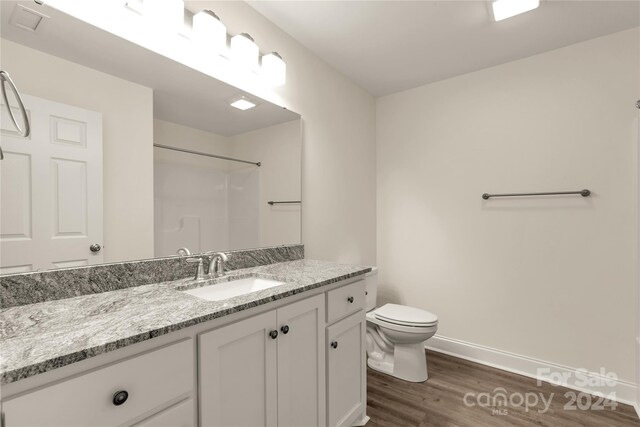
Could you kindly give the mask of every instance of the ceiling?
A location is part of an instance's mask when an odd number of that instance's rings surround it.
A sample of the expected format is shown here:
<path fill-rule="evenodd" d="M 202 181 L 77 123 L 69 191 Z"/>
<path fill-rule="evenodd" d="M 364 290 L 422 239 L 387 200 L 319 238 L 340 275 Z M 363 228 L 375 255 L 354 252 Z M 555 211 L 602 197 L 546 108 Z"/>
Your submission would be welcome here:
<path fill-rule="evenodd" d="M 381 96 L 533 55 L 640 25 L 640 1 L 569 1 L 543 0 L 539 9 L 499 22 L 493 21 L 488 2 L 484 0 L 468 1 L 260 1 L 247 1 L 254 8 L 321 58 L 375 96 Z"/>

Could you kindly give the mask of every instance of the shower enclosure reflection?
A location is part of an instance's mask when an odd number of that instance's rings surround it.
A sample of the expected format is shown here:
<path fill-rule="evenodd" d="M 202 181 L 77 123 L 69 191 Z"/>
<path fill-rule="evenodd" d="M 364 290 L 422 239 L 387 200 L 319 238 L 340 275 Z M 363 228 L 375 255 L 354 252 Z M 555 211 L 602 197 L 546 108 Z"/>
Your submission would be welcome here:
<path fill-rule="evenodd" d="M 154 134 L 156 141 L 154 152 L 154 203 L 155 215 L 154 248 L 155 256 L 175 255 L 177 248 L 186 247 L 195 253 L 223 249 L 232 250 L 299 242 L 300 218 L 300 206 L 276 207 L 268 204 L 268 197 L 300 194 L 300 168 L 296 159 L 300 159 L 300 122 L 293 121 L 238 135 L 227 137 L 203 131 L 195 131 L 166 121 L 154 120 Z M 213 155 L 226 158 L 209 157 Z M 183 151 L 168 148 L 173 147 Z"/>
<path fill-rule="evenodd" d="M 259 246 L 259 172 L 257 167 L 227 165 L 225 160 L 211 160 L 209 165 L 191 165 L 188 158 L 173 161 L 159 160 L 156 153 L 154 165 L 154 256 L 169 256 L 176 253 L 176 248 L 185 247 L 196 253 L 211 251 L 219 248 L 236 249 Z M 184 155 L 174 154 L 177 158 Z"/>

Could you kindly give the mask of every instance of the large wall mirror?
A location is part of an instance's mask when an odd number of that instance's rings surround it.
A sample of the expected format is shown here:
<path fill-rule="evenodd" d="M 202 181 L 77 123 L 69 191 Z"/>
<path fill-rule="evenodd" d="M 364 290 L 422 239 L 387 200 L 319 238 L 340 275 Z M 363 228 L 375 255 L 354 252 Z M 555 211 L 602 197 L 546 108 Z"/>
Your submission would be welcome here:
<path fill-rule="evenodd" d="M 182 247 L 196 254 L 213 250 L 231 250 L 301 243 L 301 118 L 298 114 L 248 94 L 208 76 L 46 6 L 36 6 L 45 17 L 35 20 L 28 10 L 36 8 L 33 2 L 1 1 L 1 69 L 9 72 L 22 95 L 31 123 L 31 137 L 21 138 L 13 128 L 3 101 L 0 140 L 5 159 L 0 162 L 0 275 L 176 255 Z M 243 111 L 230 104 L 243 97 L 256 105 Z"/>

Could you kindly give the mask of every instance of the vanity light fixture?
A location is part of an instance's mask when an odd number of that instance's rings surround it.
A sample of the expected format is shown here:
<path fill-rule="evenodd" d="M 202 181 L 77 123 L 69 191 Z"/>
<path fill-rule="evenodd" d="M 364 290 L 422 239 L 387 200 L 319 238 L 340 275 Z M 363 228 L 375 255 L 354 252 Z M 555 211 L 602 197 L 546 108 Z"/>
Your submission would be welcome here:
<path fill-rule="evenodd" d="M 257 70 L 259 58 L 259 48 L 252 37 L 246 33 L 242 33 L 231 37 L 231 59 L 238 65 L 253 71 Z"/>
<path fill-rule="evenodd" d="M 194 14 L 193 23 L 193 31 L 196 38 L 204 47 L 212 49 L 216 53 L 223 52 L 226 47 L 227 34 L 225 25 L 221 21 L 219 17 L 211 10 L 203 10 L 195 15 Z"/>
<path fill-rule="evenodd" d="M 125 6 L 132 11 L 136 12 L 137 14 L 142 15 L 144 14 L 144 7 L 143 0 L 128 0 Z"/>
<path fill-rule="evenodd" d="M 540 4 L 540 0 L 492 0 L 492 8 L 494 19 L 497 22 L 538 8 Z"/>
<path fill-rule="evenodd" d="M 282 86 L 286 84 L 286 64 L 280 54 L 276 52 L 267 53 L 261 56 L 259 48 L 252 37 L 247 33 L 243 33 L 230 37 L 225 26 L 213 11 L 206 9 L 195 14 L 190 25 L 185 23 L 184 0 L 126 0 L 126 6 L 129 10 L 141 15 L 159 30 L 165 31 L 169 30 L 179 34 L 197 44 L 197 50 L 202 50 L 202 55 L 197 51 L 198 59 L 203 59 L 210 55 L 218 55 L 223 59 L 229 60 L 235 71 L 245 71 L 248 78 L 252 72 L 262 83 L 274 86 Z M 521 1 L 528 2 L 533 0 L 495 0 L 496 2 L 507 1 Z M 241 102 L 242 109 L 253 108 Z M 52 2 L 64 2 L 69 0 L 48 0 Z M 181 43 L 176 49 L 183 49 L 185 45 Z M 231 38 L 228 46 L 227 37 Z M 172 37 L 165 38 L 170 42 Z"/>
<path fill-rule="evenodd" d="M 275 52 L 270 53 L 262 56 L 262 72 L 268 82 L 275 86 L 281 86 L 285 84 L 286 80 L 286 64 L 279 53 Z"/>
<path fill-rule="evenodd" d="M 142 9 L 142 13 L 151 20 L 153 24 L 164 29 L 168 29 L 175 33 L 183 32 L 184 22 L 184 0 L 143 0 Z"/>
<path fill-rule="evenodd" d="M 230 105 L 235 108 L 242 110 L 247 110 L 256 107 L 257 104 L 243 95 L 239 95 L 235 97 L 234 97 L 229 100 Z"/>

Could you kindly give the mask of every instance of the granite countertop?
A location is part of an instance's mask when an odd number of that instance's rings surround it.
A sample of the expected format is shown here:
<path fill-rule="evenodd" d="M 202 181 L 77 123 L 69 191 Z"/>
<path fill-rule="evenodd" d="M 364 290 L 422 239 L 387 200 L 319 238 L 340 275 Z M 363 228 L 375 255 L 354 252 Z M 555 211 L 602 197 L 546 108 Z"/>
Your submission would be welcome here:
<path fill-rule="evenodd" d="M 0 384 L 7 384 L 107 352 L 217 318 L 366 273 L 372 269 L 367 267 L 304 259 L 231 271 L 226 276 L 203 283 L 191 284 L 189 279 L 140 286 L 64 299 L 19 306 L 0 310 Z M 186 289 L 250 276 L 283 281 L 283 285 L 221 301 L 207 301 L 180 291 Z"/>

